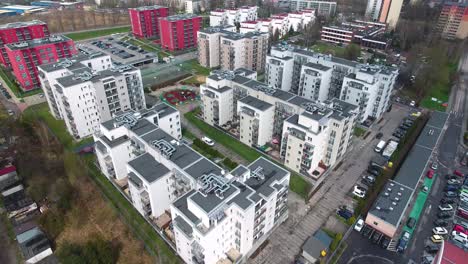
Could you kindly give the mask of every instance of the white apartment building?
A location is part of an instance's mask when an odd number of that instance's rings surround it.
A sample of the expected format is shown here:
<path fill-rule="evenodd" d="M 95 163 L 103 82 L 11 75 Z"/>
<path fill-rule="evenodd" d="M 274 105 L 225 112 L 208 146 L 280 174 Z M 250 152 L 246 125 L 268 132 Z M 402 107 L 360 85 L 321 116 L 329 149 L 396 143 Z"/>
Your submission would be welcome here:
<path fill-rule="evenodd" d="M 288 33 L 291 28 L 295 31 L 297 31 L 301 29 L 308 24 L 315 21 L 315 10 L 305 9 L 304 10 L 291 13 L 285 13 L 272 15 L 270 18 L 261 19 L 254 21 L 245 21 L 240 23 L 240 33 L 244 33 L 256 31 L 259 32 L 274 32 L 278 31 L 280 37 L 284 36 Z"/>
<path fill-rule="evenodd" d="M 346 151 L 352 137 L 352 131 L 356 122 L 359 108 L 354 105 L 335 98 L 331 100 L 326 100 L 322 103 L 271 87 L 255 80 L 255 76 L 243 70 L 235 72 L 216 72 L 207 78 L 207 84 L 201 86 L 201 90 L 209 89 L 213 91 L 217 89 L 223 90 L 228 89 L 232 90 L 234 94 L 222 98 L 222 94 L 214 100 L 223 101 L 233 100 L 232 106 L 237 110 L 224 119 L 225 123 L 239 124 L 239 140 L 246 144 L 253 146 L 263 146 L 260 141 L 254 142 L 252 138 L 257 139 L 261 136 L 265 139 L 264 143 L 272 143 L 275 138 L 282 144 L 280 154 L 286 165 L 293 170 L 312 177 L 320 164 L 322 168 L 334 165 Z M 203 115 L 205 122 L 212 124 L 211 117 L 230 110 L 223 109 L 232 105 L 218 103 L 219 108 L 211 108 L 209 104 L 205 104 L 205 93 L 201 91 Z M 288 137 L 291 127 L 308 136 L 301 137 L 302 141 L 296 140 L 292 137 Z M 306 143 L 314 148 L 307 153 L 312 157 L 307 163 L 302 157 Z M 256 127 L 260 127 L 262 123 L 269 128 L 266 132 L 261 127 L 256 135 L 252 133 Z M 272 107 L 273 112 L 266 115 L 259 116 L 261 112 L 269 112 Z M 242 111 L 246 106 L 245 102 L 249 102 L 250 107 L 247 106 L 247 111 Z M 260 131 L 269 133 L 260 135 Z"/>
<path fill-rule="evenodd" d="M 202 6 L 202 1 L 200 0 L 185 0 L 185 9 L 186 13 L 196 14 L 200 13 Z"/>
<path fill-rule="evenodd" d="M 302 49 L 289 45 L 278 45 L 271 48 L 270 54 L 266 59 L 266 83 L 272 87 L 297 94 L 313 100 L 317 100 L 321 102 L 328 99 L 337 98 L 356 105 L 360 106 L 361 112 L 359 121 L 362 122 L 369 118 L 379 119 L 388 107 L 389 98 L 399 71 L 392 67 L 373 65 L 370 66 L 347 60 Z M 363 79 L 372 83 L 365 92 L 370 94 L 366 100 L 359 101 L 351 94 L 343 98 L 344 81 L 346 77 L 353 78 Z M 370 78 L 364 77 L 363 71 L 367 72 L 367 68 L 374 78 Z M 305 82 L 306 77 L 312 82 Z"/>
<path fill-rule="evenodd" d="M 245 21 L 250 21 L 257 20 L 258 14 L 257 15 L 258 6 L 244 6 L 236 9 L 217 9 L 210 12 L 210 26 L 212 27 L 216 26 L 229 25 L 233 26 L 237 23 Z"/>
<path fill-rule="evenodd" d="M 330 89 L 331 80 L 332 74 L 332 68 L 320 64 L 312 63 L 307 63 L 302 66 L 299 86 L 298 95 L 303 97 L 314 101 L 323 102 L 329 98 L 328 93 Z"/>
<path fill-rule="evenodd" d="M 382 4 L 383 0 L 368 0 L 365 13 L 365 17 L 374 21 L 378 21 L 380 17 L 381 7 L 382 9 Z"/>
<path fill-rule="evenodd" d="M 239 140 L 249 146 L 263 146 L 271 141 L 273 132 L 274 110 L 274 106 L 266 102 L 251 96 L 247 96 L 237 101 L 237 114 L 240 123 Z"/>
<path fill-rule="evenodd" d="M 146 107 L 140 70 L 129 65 L 113 66 L 109 56 L 98 53 L 89 55 L 79 55 L 69 59 L 63 59 L 55 63 L 38 66 L 40 82 L 51 110 L 55 118 L 64 120 L 68 131 L 74 138 L 83 138 L 91 135 L 99 130 L 99 124 L 112 118 L 114 114 L 132 109 L 140 110 Z"/>
<path fill-rule="evenodd" d="M 265 60 L 267 54 L 269 39 L 269 33 L 252 32 L 241 34 L 230 31 L 226 30 L 222 27 L 211 27 L 198 31 L 198 58 L 200 65 L 211 68 L 216 67 L 220 67 L 221 69 L 232 70 L 239 68 L 246 68 L 250 70 L 264 72 Z"/>
<path fill-rule="evenodd" d="M 247 259 L 269 235 L 272 229 L 288 218 L 287 200 L 290 172 L 263 158 L 258 159 L 247 166 L 240 165 L 231 172 L 224 170 L 183 143 L 178 141 L 181 137 L 180 130 L 180 113 L 172 107 L 161 103 L 150 109 L 138 112 L 130 111 L 123 113 L 108 121 L 101 124 L 100 133 L 94 135 L 96 142 L 96 156 L 103 173 L 121 186 L 128 184 L 128 195 L 133 205 L 143 216 L 153 219 L 169 211 L 172 217 L 171 229 L 178 253 L 186 263 L 216 263 L 224 260 L 241 261 Z M 178 134 L 170 135 L 175 127 Z"/>
<path fill-rule="evenodd" d="M 171 213 L 174 220 L 174 231 L 178 253 L 186 263 L 238 263 L 246 260 L 255 249 L 264 242 L 273 229 L 287 219 L 287 198 L 290 173 L 262 157 L 247 166 L 240 165 L 228 175 L 224 176 L 220 174 L 213 173 L 200 177 L 198 181 L 198 191 L 191 191 L 171 205 Z"/>
<path fill-rule="evenodd" d="M 304 9 L 312 9 L 316 10 L 317 14 L 322 16 L 329 17 L 334 16 L 336 11 L 337 3 L 338 2 L 318 0 L 291 0 L 290 3 L 290 9 L 293 11 L 300 11 Z"/>

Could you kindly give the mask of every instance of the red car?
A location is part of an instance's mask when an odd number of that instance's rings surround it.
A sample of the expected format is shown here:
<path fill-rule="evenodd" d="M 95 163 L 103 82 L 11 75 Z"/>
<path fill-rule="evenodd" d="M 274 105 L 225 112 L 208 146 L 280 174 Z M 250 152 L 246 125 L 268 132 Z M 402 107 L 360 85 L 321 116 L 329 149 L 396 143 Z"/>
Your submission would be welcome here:
<path fill-rule="evenodd" d="M 465 229 L 460 225 L 454 225 L 453 231 L 455 231 L 465 233 Z"/>
<path fill-rule="evenodd" d="M 459 209 L 457 213 L 457 215 L 467 220 L 468 220 L 468 212 Z"/>
<path fill-rule="evenodd" d="M 453 174 L 459 176 L 460 177 L 464 177 L 463 173 L 462 173 L 458 170 L 454 170 Z"/>
<path fill-rule="evenodd" d="M 427 172 L 427 178 L 432 179 L 434 174 L 434 171 L 431 169 L 430 168 Z"/>

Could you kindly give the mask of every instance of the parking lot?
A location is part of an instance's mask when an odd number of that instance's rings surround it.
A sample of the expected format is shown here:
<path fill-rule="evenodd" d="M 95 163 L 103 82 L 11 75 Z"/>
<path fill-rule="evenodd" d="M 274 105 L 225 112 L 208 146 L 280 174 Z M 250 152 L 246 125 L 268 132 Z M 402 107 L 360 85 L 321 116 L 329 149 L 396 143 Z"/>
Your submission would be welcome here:
<path fill-rule="evenodd" d="M 158 57 L 154 53 L 146 51 L 143 49 L 132 44 L 122 40 L 124 34 L 112 35 L 114 36 L 100 38 L 82 42 L 76 46 L 81 50 L 85 52 L 98 51 L 102 52 L 106 54 L 110 55 L 115 64 L 130 64 L 135 66 L 139 66 L 145 64 L 153 63 L 158 61 Z"/>

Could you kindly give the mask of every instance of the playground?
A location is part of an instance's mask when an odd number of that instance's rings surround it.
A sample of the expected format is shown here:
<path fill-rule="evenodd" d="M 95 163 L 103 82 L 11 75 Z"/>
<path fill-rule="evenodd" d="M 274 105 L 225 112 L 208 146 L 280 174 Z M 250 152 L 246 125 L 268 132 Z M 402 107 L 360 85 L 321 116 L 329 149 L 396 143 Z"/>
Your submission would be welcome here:
<path fill-rule="evenodd" d="M 161 95 L 161 99 L 162 101 L 170 103 L 172 105 L 177 105 L 182 104 L 193 101 L 199 99 L 195 91 L 185 87 L 182 88 L 184 89 L 179 89 L 165 92 Z"/>

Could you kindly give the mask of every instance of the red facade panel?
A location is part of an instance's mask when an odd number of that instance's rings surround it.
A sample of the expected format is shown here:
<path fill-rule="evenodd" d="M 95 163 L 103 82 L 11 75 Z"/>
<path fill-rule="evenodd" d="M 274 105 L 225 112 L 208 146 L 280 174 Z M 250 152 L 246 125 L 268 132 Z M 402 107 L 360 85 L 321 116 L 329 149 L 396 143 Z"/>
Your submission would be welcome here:
<path fill-rule="evenodd" d="M 155 6 L 149 6 L 145 7 L 133 8 L 129 9 L 129 14 L 131 22 L 132 28 L 132 32 L 135 37 L 142 38 L 155 38 L 159 36 L 159 19 L 168 16 L 169 10 L 167 7 Z"/>
<path fill-rule="evenodd" d="M 172 51 L 181 50 L 192 48 L 195 48 L 197 44 L 197 33 L 200 29 L 202 25 L 202 17 L 196 16 L 182 15 L 178 15 L 165 18 L 160 20 L 161 40 L 161 44 L 162 48 Z"/>
<path fill-rule="evenodd" d="M 73 40 L 63 37 L 54 37 L 50 38 L 45 38 L 38 41 L 32 41 L 21 43 L 11 44 L 5 45 L 5 50 L 10 62 L 11 68 L 16 79 L 23 90 L 28 91 L 32 90 L 40 86 L 38 75 L 37 66 L 38 66 L 44 63 L 49 63 L 57 61 L 58 59 L 70 57 L 77 53 Z"/>

